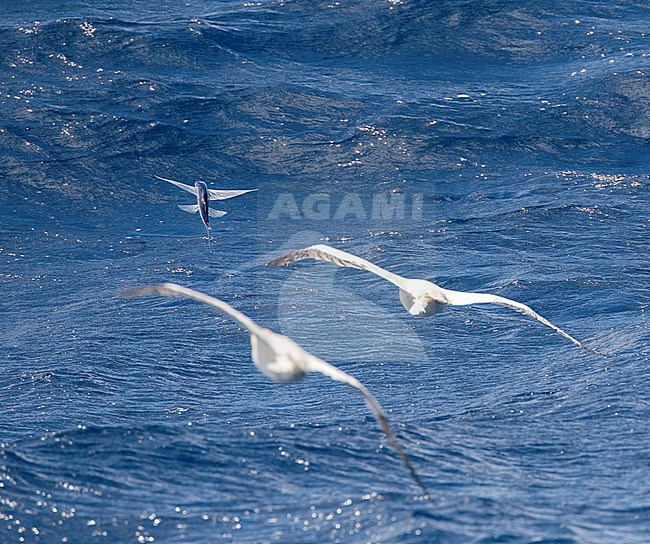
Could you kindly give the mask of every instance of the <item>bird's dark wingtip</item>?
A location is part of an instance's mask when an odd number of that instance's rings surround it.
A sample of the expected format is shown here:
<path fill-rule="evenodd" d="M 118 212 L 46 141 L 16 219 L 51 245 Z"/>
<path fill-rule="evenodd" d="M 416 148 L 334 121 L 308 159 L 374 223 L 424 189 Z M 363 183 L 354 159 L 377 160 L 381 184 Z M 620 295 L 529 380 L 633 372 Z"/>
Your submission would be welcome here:
<path fill-rule="evenodd" d="M 170 288 L 170 284 L 161 284 L 159 285 L 155 285 L 140 287 L 133 288 L 121 291 L 116 295 L 119 297 L 137 297 L 145 295 L 156 294 L 166 295 L 168 296 L 177 294 Z"/>
<path fill-rule="evenodd" d="M 267 262 L 266 265 L 271 267 L 274 266 L 286 266 L 287 264 L 284 260 L 284 256 L 280 256 Z"/>
<path fill-rule="evenodd" d="M 150 287 L 137 287 L 135 288 L 123 290 L 117 293 L 117 297 L 137 297 L 146 294 L 152 294 L 153 292 Z"/>
<path fill-rule="evenodd" d="M 579 343 L 579 346 L 593 354 L 597 355 L 601 357 L 607 357 L 607 355 L 583 343 Z"/>

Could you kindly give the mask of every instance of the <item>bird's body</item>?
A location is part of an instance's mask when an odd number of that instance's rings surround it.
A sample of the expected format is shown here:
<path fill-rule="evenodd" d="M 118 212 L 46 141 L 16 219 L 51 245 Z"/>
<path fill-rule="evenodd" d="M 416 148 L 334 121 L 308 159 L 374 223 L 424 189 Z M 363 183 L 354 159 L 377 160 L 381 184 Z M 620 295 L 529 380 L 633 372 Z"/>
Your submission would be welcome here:
<path fill-rule="evenodd" d="M 406 455 L 391 428 L 385 412 L 377 400 L 358 380 L 305 350 L 290 338 L 259 326 L 249 318 L 222 301 L 196 291 L 173 284 L 164 284 L 134 289 L 121 293 L 122 296 L 139 296 L 149 294 L 158 294 L 168 296 L 184 296 L 209 305 L 239 322 L 250 334 L 253 361 L 258 370 L 268 377 L 279 383 L 290 383 L 299 381 L 312 372 L 318 372 L 334 380 L 348 385 L 360 393 L 376 420 L 416 482 L 428 497 L 429 492 Z"/>
<path fill-rule="evenodd" d="M 319 244 L 286 253 L 269 262 L 269 266 L 286 266 L 294 262 L 306 259 L 312 259 L 325 261 L 344 267 L 350 267 L 370 271 L 394 284 L 399 288 L 400 300 L 405 309 L 414 317 L 425 317 L 434 315 L 440 312 L 450 305 L 496 304 L 509 308 L 537 320 L 580 347 L 593 352 L 594 350 L 571 336 L 522 303 L 495 295 L 457 291 L 442 288 L 434 283 L 426 280 L 405 278 L 384 269 L 364 259 L 341 250 L 323 244 Z"/>
<path fill-rule="evenodd" d="M 252 358 L 257 368 L 268 377 L 280 383 L 290 383 L 302 380 L 309 372 L 305 362 L 309 359 L 310 355 L 289 338 L 278 334 L 268 329 L 262 329 L 259 333 L 251 335 Z"/>
<path fill-rule="evenodd" d="M 434 315 L 445 309 L 450 304 L 443 290 L 433 283 L 426 280 L 416 279 L 410 279 L 402 278 L 406 281 L 402 282 L 405 288 L 400 287 L 399 293 L 402 304 L 407 311 L 414 317 L 426 317 Z"/>

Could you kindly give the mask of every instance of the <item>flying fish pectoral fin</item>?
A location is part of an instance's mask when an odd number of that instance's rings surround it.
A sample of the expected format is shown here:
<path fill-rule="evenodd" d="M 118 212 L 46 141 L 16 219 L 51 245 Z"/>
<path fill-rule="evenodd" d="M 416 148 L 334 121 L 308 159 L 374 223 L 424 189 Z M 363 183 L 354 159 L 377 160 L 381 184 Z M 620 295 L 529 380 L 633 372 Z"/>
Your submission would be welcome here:
<path fill-rule="evenodd" d="M 193 194 L 196 194 L 196 190 L 195 187 L 178 181 L 167 178 L 155 175 L 156 178 L 170 183 L 175 185 L 183 190 L 184 190 Z"/>
<path fill-rule="evenodd" d="M 184 211 L 190 213 L 197 213 L 199 210 L 199 206 L 196 204 L 190 204 L 188 205 L 178 205 L 179 208 Z"/>
<path fill-rule="evenodd" d="M 257 189 L 241 190 L 226 190 L 208 189 L 209 199 L 212 200 L 224 200 L 232 198 L 251 192 L 257 191 Z"/>
<path fill-rule="evenodd" d="M 215 218 L 221 217 L 227 214 L 227 212 L 225 211 L 209 208 L 208 213 L 210 217 Z"/>

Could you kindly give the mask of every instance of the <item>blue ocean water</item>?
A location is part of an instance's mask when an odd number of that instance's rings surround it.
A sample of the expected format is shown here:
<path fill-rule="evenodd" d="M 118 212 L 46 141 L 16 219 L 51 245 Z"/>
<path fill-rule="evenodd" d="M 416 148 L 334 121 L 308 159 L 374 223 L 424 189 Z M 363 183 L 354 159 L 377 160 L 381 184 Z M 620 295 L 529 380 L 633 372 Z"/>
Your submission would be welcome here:
<path fill-rule="evenodd" d="M 642 1 L 448 1 L 402 0 L 114 2 L 7 1 L 0 4 L 0 405 L 0 542 L 355 543 L 650 543 L 649 213 L 650 123 L 650 8 Z M 385 407 L 404 448 L 434 496 L 426 502 L 355 391 L 316 375 L 294 385 L 277 385 L 254 369 L 246 332 L 207 307 L 179 299 L 115 297 L 121 289 L 169 280 L 217 296 L 361 380 Z M 450 308 L 433 318 L 414 320 L 402 309 L 394 286 L 370 274 L 311 261 L 277 269 L 263 264 L 283 251 L 318 242 L 345 249 L 403 275 L 430 279 L 452 289 L 494 293 L 521 301 L 607 356 L 590 355 L 534 321 L 497 306 Z M 194 198 L 154 175 L 229 189 L 259 188 L 257 192 L 215 205 L 229 214 L 213 221 L 211 246 L 199 219 L 176 208 Z"/>

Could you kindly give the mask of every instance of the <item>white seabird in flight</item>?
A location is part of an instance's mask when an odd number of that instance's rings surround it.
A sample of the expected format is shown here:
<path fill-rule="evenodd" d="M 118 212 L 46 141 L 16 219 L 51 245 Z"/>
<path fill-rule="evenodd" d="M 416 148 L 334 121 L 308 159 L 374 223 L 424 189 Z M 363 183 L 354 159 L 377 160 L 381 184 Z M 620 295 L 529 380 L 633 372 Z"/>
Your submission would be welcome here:
<path fill-rule="evenodd" d="M 437 314 L 450 305 L 497 304 L 514 310 L 535 319 L 580 347 L 592 352 L 603 355 L 568 334 L 522 303 L 495 295 L 490 294 L 456 291 L 442 288 L 427 280 L 406 278 L 390 272 L 364 259 L 341 250 L 322 244 L 318 244 L 286 253 L 268 262 L 268 266 L 286 266 L 297 261 L 308 259 L 326 261 L 342 267 L 350 267 L 369 271 L 389 281 L 399 288 L 400 299 L 405 309 L 412 315 L 416 317 L 425 317 Z"/>
<path fill-rule="evenodd" d="M 430 497 L 430 493 L 415 470 L 410 460 L 406 455 L 391 428 L 386 414 L 381 405 L 360 381 L 332 365 L 309 353 L 288 337 L 259 326 L 249 318 L 222 301 L 196 291 L 171 283 L 136 288 L 121 292 L 120 296 L 138 296 L 152 294 L 168 296 L 183 296 L 210 305 L 218 311 L 233 318 L 249 332 L 252 348 L 252 359 L 259 371 L 278 383 L 289 383 L 301 380 L 312 372 L 318 372 L 334 380 L 348 385 L 360 393 L 381 428 L 392 444 L 395 450 L 425 495 Z"/>

